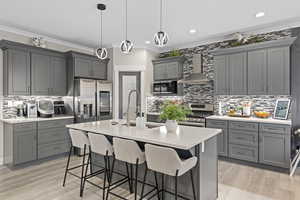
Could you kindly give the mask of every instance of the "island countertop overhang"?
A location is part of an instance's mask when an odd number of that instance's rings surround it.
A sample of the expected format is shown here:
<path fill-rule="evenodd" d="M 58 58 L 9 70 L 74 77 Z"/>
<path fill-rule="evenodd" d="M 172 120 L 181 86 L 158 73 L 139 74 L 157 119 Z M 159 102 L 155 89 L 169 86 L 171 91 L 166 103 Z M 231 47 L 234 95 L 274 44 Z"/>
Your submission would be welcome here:
<path fill-rule="evenodd" d="M 73 129 L 80 130 L 93 133 L 133 140 L 141 142 L 154 144 L 164 146 L 186 150 L 191 149 L 197 145 L 202 144 L 206 141 L 216 136 L 223 131 L 220 129 L 205 128 L 199 127 L 179 126 L 177 133 L 167 133 L 166 128 L 163 126 L 151 129 L 147 128 L 139 128 L 130 126 L 130 127 L 120 124 L 112 125 L 110 120 L 105 121 L 100 121 L 83 123 L 73 124 L 67 125 L 67 128 Z"/>

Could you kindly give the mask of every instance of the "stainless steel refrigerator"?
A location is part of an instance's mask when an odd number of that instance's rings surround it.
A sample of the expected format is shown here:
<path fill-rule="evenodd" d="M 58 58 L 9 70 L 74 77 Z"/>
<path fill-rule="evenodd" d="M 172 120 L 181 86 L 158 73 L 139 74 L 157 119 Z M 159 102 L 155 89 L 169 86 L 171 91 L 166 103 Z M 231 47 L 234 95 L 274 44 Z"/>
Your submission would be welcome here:
<path fill-rule="evenodd" d="M 75 83 L 73 101 L 73 109 L 75 116 L 75 122 L 77 123 L 94 121 L 101 120 L 112 119 L 112 84 L 111 82 L 89 79 L 75 79 Z"/>

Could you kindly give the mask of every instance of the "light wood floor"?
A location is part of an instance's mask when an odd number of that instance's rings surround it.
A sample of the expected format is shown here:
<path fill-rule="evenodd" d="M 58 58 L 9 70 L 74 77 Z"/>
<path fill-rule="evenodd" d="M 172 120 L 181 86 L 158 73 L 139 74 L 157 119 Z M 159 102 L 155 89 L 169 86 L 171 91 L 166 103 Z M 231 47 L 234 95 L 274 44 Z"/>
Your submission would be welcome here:
<path fill-rule="evenodd" d="M 79 180 L 71 176 L 68 177 L 67 185 L 64 189 L 61 185 L 64 168 L 66 163 L 65 158 L 60 158 L 55 160 L 49 161 L 22 169 L 12 170 L 4 167 L 0 168 L 0 200 L 69 200 L 84 199 L 85 200 L 100 199 L 101 193 L 99 189 L 87 184 L 83 199 L 79 195 Z M 294 177 L 290 177 L 286 174 L 247 166 L 223 161 L 219 161 L 219 200 L 300 200 L 300 169 Z M 125 190 L 119 188 L 118 193 L 130 198 L 129 193 Z M 95 182 L 101 183 L 100 178 Z M 77 160 L 72 162 L 79 162 Z"/>

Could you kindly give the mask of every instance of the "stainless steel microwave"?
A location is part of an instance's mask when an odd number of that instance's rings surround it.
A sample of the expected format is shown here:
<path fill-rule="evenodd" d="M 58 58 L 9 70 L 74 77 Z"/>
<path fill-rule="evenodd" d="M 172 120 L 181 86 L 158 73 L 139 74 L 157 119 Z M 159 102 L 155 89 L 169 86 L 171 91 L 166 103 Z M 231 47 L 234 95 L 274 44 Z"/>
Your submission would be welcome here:
<path fill-rule="evenodd" d="M 171 81 L 158 81 L 153 83 L 152 91 L 154 95 L 176 95 L 177 93 L 177 81 L 173 81 L 175 80 Z"/>

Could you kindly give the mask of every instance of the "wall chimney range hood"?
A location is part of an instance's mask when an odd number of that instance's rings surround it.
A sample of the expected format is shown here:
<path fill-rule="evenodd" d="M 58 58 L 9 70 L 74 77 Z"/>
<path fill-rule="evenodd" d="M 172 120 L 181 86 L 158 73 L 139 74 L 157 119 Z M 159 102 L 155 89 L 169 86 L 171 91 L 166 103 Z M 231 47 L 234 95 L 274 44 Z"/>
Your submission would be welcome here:
<path fill-rule="evenodd" d="M 194 54 L 193 57 L 193 61 L 192 59 L 193 65 L 193 69 L 191 74 L 189 77 L 185 77 L 185 78 L 178 81 L 178 83 L 191 84 L 208 84 L 210 81 L 205 75 L 203 72 L 203 67 L 202 54 Z"/>

